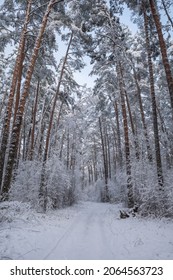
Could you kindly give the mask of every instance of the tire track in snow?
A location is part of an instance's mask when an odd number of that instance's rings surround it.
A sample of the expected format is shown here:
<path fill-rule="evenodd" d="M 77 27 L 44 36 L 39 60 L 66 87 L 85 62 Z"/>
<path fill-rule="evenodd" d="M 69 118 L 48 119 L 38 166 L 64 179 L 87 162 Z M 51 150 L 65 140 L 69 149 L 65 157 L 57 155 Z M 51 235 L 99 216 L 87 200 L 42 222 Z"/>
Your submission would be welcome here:
<path fill-rule="evenodd" d="M 110 235 L 109 230 L 110 232 L 109 226 L 107 229 L 107 224 L 105 223 L 105 219 L 107 215 L 107 209 L 108 205 L 104 204 L 100 208 L 100 203 L 88 203 L 83 205 L 84 206 L 79 215 L 67 230 L 62 236 L 55 244 L 48 254 L 43 259 L 102 259 L 113 259 L 114 255 L 109 244 Z"/>

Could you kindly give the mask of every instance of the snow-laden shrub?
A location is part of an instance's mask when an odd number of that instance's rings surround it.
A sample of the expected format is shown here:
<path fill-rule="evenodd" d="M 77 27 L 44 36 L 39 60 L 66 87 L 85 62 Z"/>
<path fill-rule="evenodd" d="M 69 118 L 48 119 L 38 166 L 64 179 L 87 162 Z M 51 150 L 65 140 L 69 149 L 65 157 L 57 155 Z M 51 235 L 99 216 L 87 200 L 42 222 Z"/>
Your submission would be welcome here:
<path fill-rule="evenodd" d="M 112 203 L 119 203 L 124 202 L 126 205 L 127 195 L 127 176 L 125 171 L 123 170 L 117 170 L 117 172 L 115 178 L 112 178 L 112 180 L 109 180 L 108 184 L 108 188 L 110 201 Z"/>
<path fill-rule="evenodd" d="M 149 216 L 147 215 L 160 217 L 167 216 L 173 216 L 173 194 L 172 183 L 173 179 L 172 170 L 168 172 L 167 170 L 164 174 L 164 184 L 163 191 L 159 189 L 158 184 L 157 171 L 155 166 L 150 163 L 147 164 L 146 162 L 138 161 L 133 163 L 132 168 L 132 175 L 134 183 L 134 187 L 133 191 L 135 204 L 139 206 L 139 211 L 142 216 Z M 172 176 L 172 181 L 171 179 Z"/>
<path fill-rule="evenodd" d="M 11 223 L 12 222 L 17 218 L 20 217 L 21 220 L 22 216 L 26 217 L 24 218 L 26 219 L 24 220 L 29 219 L 29 215 L 33 214 L 32 213 L 31 209 L 31 205 L 27 203 L 23 203 L 16 201 L 6 201 L 0 203 L 0 223 L 5 222 Z"/>
<path fill-rule="evenodd" d="M 46 162 L 45 175 L 46 196 L 47 204 L 47 208 L 59 208 L 70 205 L 76 200 L 75 194 L 75 190 L 71 183 L 71 178 L 67 172 L 65 166 L 61 163 L 56 155 L 54 155 Z M 41 176 L 43 171 L 43 167 L 41 162 L 36 161 L 26 161 L 24 162 L 20 162 L 15 179 L 12 185 L 10 193 L 10 199 L 19 201 L 24 202 L 30 202 L 34 207 L 38 208 L 40 204 L 39 197 L 40 192 Z"/>
<path fill-rule="evenodd" d="M 35 160 L 36 161 L 21 161 L 19 164 L 17 172 L 15 176 L 15 180 L 12 184 L 10 192 L 10 199 L 12 200 L 16 200 L 22 202 L 31 202 L 35 207 L 38 203 L 39 189 L 41 174 L 41 172 L 42 166 L 40 162 Z"/>
<path fill-rule="evenodd" d="M 75 199 L 75 190 L 72 186 L 71 182 L 71 178 L 67 172 L 65 167 L 55 154 L 47 161 L 46 168 L 46 176 L 47 194 L 48 198 L 49 206 L 55 208 L 60 208 L 66 206 L 72 205 L 74 203 Z"/>

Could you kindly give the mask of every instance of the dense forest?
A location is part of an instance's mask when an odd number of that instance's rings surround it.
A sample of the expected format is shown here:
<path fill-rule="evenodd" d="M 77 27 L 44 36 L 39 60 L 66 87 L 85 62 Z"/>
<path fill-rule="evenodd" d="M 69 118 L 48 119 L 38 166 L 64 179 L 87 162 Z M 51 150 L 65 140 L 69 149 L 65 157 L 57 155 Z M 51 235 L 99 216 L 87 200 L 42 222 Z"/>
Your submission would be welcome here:
<path fill-rule="evenodd" d="M 122 203 L 129 208 L 136 207 L 142 216 L 151 215 L 165 217 L 173 217 L 173 76 L 173 22 L 172 18 L 173 4 L 172 0 L 93 0 L 4 0 L 0 7 L 0 165 L 1 203 L 5 201 L 17 201 L 30 203 L 33 208 L 45 211 L 50 208 L 55 209 L 71 205 L 82 197 L 92 200 L 114 203 Z M 85 60 L 88 60 L 92 68 L 90 75 L 95 79 L 93 88 L 88 84 L 80 85 L 75 78 L 78 71 L 85 73 Z M 139 31 L 134 35 L 121 21 L 125 6 L 127 6 Z M 59 50 L 62 45 L 64 49 L 63 56 Z"/>

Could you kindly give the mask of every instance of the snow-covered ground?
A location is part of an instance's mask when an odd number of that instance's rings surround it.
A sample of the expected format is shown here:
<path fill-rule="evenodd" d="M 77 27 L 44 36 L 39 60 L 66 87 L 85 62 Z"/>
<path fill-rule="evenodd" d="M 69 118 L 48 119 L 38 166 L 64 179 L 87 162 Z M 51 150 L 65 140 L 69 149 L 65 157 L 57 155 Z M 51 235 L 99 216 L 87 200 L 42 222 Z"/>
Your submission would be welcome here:
<path fill-rule="evenodd" d="M 0 259 L 13 259 L 17 260 L 28 259 L 36 260 L 37 259 L 43 259 L 47 260 L 52 259 L 84 260 L 87 259 L 99 260 L 132 259 L 173 259 L 173 222 L 166 219 L 161 220 L 157 219 L 142 219 L 137 217 L 124 219 L 119 219 L 119 210 L 122 205 L 115 205 L 92 202 L 81 202 L 71 207 L 55 211 L 51 211 L 47 214 L 39 214 L 19 204 L 12 203 L 10 208 L 11 210 L 4 208 L 4 215 L 8 215 L 8 221 L 2 221 L 0 224 Z M 15 210 L 18 206 L 18 211 Z M 13 217 L 10 216 L 13 212 Z"/>

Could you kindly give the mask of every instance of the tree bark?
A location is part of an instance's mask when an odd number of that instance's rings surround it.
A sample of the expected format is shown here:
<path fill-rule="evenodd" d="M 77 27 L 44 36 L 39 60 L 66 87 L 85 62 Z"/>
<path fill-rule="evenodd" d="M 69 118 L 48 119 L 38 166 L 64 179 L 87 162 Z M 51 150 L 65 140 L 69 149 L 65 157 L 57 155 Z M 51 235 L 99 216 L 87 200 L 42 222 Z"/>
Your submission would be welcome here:
<path fill-rule="evenodd" d="M 15 92 L 16 90 L 16 85 L 18 81 L 18 89 L 21 82 L 21 78 L 22 76 L 21 74 L 24 57 L 25 39 L 26 34 L 28 25 L 30 19 L 30 15 L 32 0 L 28 1 L 28 2 L 26 13 L 25 20 L 23 28 L 21 35 L 19 46 L 13 73 L 11 86 L 10 91 L 6 112 L 4 123 L 2 131 L 2 139 L 0 151 L 0 186 L 2 186 L 3 175 L 5 160 L 6 152 L 9 136 L 10 124 L 14 99 Z M 3 186 L 3 190 L 4 192 L 4 188 Z"/>
<path fill-rule="evenodd" d="M 131 127 L 132 132 L 134 140 L 135 151 L 136 159 L 139 160 L 139 146 L 138 142 L 137 135 L 135 128 L 133 119 L 131 109 L 129 100 L 126 90 L 124 90 L 125 97 L 128 110 L 129 116 Z"/>
<path fill-rule="evenodd" d="M 32 117 L 32 122 L 31 137 L 31 141 L 30 148 L 28 156 L 29 160 L 31 160 L 32 162 L 34 149 L 35 133 L 36 118 L 37 108 L 38 100 L 39 90 L 40 84 L 39 79 L 37 85 L 37 86 L 35 99 L 33 112 Z"/>
<path fill-rule="evenodd" d="M 157 11 L 155 5 L 155 1 L 153 0 L 149 0 L 151 10 L 152 14 L 155 24 L 159 40 L 160 48 L 162 56 L 162 59 L 165 71 L 166 77 L 167 82 L 170 96 L 172 112 L 172 117 L 173 115 L 173 78 L 169 61 L 168 59 L 167 50 L 166 44 L 164 39 L 162 31 L 162 27 L 159 16 L 157 13 Z M 145 5 L 144 3 L 143 7 Z"/>
<path fill-rule="evenodd" d="M 122 111 L 123 121 L 124 130 L 125 148 L 126 167 L 127 181 L 127 188 L 128 202 L 128 206 L 129 208 L 133 208 L 134 206 L 133 187 L 131 169 L 130 152 L 129 137 L 128 124 L 126 108 L 125 101 L 125 95 L 123 85 L 124 85 L 123 78 L 122 67 L 120 61 L 117 65 L 117 72 L 119 83 L 120 94 Z"/>
<path fill-rule="evenodd" d="M 47 23 L 48 18 L 51 10 L 56 1 L 53 0 L 49 1 L 49 2 L 40 27 L 37 38 L 36 39 L 34 48 L 29 65 L 26 75 L 26 77 L 24 85 L 24 89 L 22 95 L 20 99 L 19 106 L 16 116 L 16 120 L 12 131 L 12 135 L 11 139 L 7 164 L 4 177 L 4 181 L 2 190 L 3 196 L 4 199 L 8 199 L 8 194 L 10 187 L 12 177 L 13 167 L 16 157 L 19 141 L 19 137 L 21 129 L 23 116 L 25 108 L 26 100 L 28 96 L 31 80 L 33 73 L 38 54 L 41 45 L 42 39 Z"/>
<path fill-rule="evenodd" d="M 151 57 L 151 53 L 149 37 L 148 26 L 148 19 L 145 8 L 145 5 L 143 5 L 144 24 L 145 30 L 146 42 L 146 46 L 148 57 L 148 63 L 150 79 L 150 85 L 151 101 L 152 105 L 153 125 L 154 135 L 155 147 L 156 163 L 157 169 L 157 173 L 159 190 L 163 190 L 164 184 L 163 177 L 162 166 L 160 150 L 159 136 L 158 127 L 157 111 L 155 93 L 154 77 L 153 72 L 153 66 Z"/>
<path fill-rule="evenodd" d="M 104 138 L 102 124 L 101 117 L 99 117 L 99 123 L 100 133 L 101 139 L 102 151 L 103 157 L 104 171 L 105 187 L 104 193 L 103 196 L 103 200 L 104 202 L 108 202 L 109 201 L 109 197 L 108 182 L 108 164 L 107 159 L 106 152 L 105 148 L 106 149 L 104 141 Z"/>
<path fill-rule="evenodd" d="M 123 162 L 122 157 L 122 151 L 121 142 L 120 127 L 119 117 L 118 106 L 117 101 L 115 101 L 114 104 L 114 108 L 116 119 L 116 123 L 117 137 L 118 153 L 118 160 L 121 171 L 122 169 Z"/>
<path fill-rule="evenodd" d="M 147 128 L 145 117 L 142 101 L 141 94 L 141 88 L 140 88 L 138 80 L 136 71 L 134 66 L 133 65 L 134 78 L 137 90 L 137 93 L 139 105 L 141 117 L 142 122 L 144 131 L 144 134 L 146 142 L 147 154 L 149 162 L 152 162 L 152 155 L 151 148 L 150 146 L 148 133 Z"/>
<path fill-rule="evenodd" d="M 43 208 L 44 212 L 46 211 L 46 205 L 47 197 L 46 199 L 47 193 L 46 180 L 45 175 L 46 163 L 48 156 L 49 145 L 51 133 L 51 131 L 53 123 L 53 119 L 56 106 L 57 99 L 59 94 L 61 84 L 64 72 L 65 67 L 67 60 L 69 52 L 73 37 L 73 33 L 72 31 L 70 38 L 66 52 L 63 63 L 60 75 L 58 84 L 55 95 L 51 112 L 50 117 L 47 133 L 43 159 L 43 164 L 41 177 L 40 188 L 39 197 L 41 202 L 42 200 L 43 204 Z"/>

